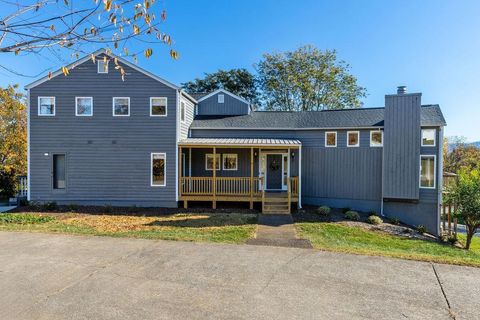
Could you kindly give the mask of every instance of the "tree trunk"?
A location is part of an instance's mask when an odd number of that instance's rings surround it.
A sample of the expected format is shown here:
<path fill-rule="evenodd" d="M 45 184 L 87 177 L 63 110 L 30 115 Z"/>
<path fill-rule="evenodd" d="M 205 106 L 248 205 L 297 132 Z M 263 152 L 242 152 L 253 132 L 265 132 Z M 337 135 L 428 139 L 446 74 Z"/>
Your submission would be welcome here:
<path fill-rule="evenodd" d="M 468 250 L 470 249 L 470 247 L 472 239 L 476 232 L 478 226 L 471 226 L 467 225 L 467 235 L 465 249 Z"/>

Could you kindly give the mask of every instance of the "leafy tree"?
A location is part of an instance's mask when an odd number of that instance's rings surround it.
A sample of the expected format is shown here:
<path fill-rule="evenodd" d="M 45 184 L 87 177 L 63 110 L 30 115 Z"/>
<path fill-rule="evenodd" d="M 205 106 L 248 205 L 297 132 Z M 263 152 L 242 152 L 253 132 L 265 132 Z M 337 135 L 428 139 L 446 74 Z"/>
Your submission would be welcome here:
<path fill-rule="evenodd" d="M 465 142 L 467 140 L 463 137 L 454 137 L 450 138 L 451 142 L 449 145 L 451 149 L 444 157 L 444 171 L 449 172 L 457 173 L 463 168 L 469 169 L 469 170 L 478 168 L 480 170 L 480 148 L 473 145 L 470 145 Z"/>
<path fill-rule="evenodd" d="M 322 51 L 312 46 L 303 46 L 294 51 L 274 54 L 264 54 L 262 60 L 255 66 L 258 73 L 259 84 L 262 91 L 262 100 L 264 107 L 268 110 L 293 111 L 304 111 L 361 107 L 360 97 L 366 97 L 366 90 L 357 84 L 357 79 L 349 73 L 350 67 L 346 62 L 337 59 L 336 51 Z"/>
<path fill-rule="evenodd" d="M 469 170 L 463 167 L 460 171 L 457 183 L 452 185 L 448 189 L 449 193 L 447 193 L 448 197 L 456 203 L 459 213 L 462 217 L 465 223 L 467 231 L 467 238 L 465 247 L 468 251 L 470 247 L 472 238 L 480 226 L 480 170 L 478 169 Z"/>
<path fill-rule="evenodd" d="M 27 163 L 26 154 L 26 143 L 27 137 L 26 130 L 26 108 L 24 102 L 24 96 L 20 93 L 15 92 L 18 86 L 9 86 L 6 88 L 0 88 L 0 184 L 0 192 L 5 196 L 12 196 L 15 188 L 16 180 L 16 175 L 24 175 L 26 172 Z"/>
<path fill-rule="evenodd" d="M 241 68 L 242 69 L 221 70 L 221 69 L 213 73 L 205 73 L 204 78 L 202 79 L 197 78 L 192 81 L 182 83 L 182 87 L 189 93 L 194 93 L 211 92 L 221 88 L 231 92 L 247 100 L 252 103 L 257 103 L 257 84 L 254 76 L 248 70 Z"/>
<path fill-rule="evenodd" d="M 172 41 L 169 35 L 160 30 L 160 25 L 166 18 L 165 10 L 161 10 L 154 0 L 135 1 L 131 0 L 86 0 L 82 1 L 64 0 L 24 0 L 20 1 L 2 1 L 2 13 L 0 13 L 0 53 L 13 53 L 17 55 L 32 54 L 42 54 L 46 51 L 50 51 L 53 57 L 60 57 L 58 51 L 63 50 L 71 53 L 72 57 L 78 58 L 80 53 L 92 52 L 92 48 L 107 47 L 119 55 L 132 56 L 136 60 L 137 54 L 142 53 L 148 58 L 153 54 L 152 46 L 156 44 L 167 44 L 170 48 L 170 55 L 176 60 L 178 53 L 171 48 Z M 18 73 L 9 67 L 0 64 L 1 68 L 16 74 Z M 64 73 L 68 75 L 68 70 L 63 66 Z M 117 67 L 123 75 L 123 68 Z"/>

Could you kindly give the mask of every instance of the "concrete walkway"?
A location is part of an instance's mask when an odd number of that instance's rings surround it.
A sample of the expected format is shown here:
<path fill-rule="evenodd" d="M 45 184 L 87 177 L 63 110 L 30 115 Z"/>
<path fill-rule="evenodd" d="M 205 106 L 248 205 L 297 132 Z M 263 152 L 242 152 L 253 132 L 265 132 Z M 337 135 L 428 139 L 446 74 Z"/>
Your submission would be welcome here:
<path fill-rule="evenodd" d="M 480 269 L 385 258 L 331 253 L 308 249 L 148 240 L 120 238 L 53 235 L 49 234 L 0 232 L 0 319 L 148 319 L 396 319 L 453 319 L 478 319 L 480 307 Z"/>
<path fill-rule="evenodd" d="M 13 209 L 17 207 L 15 206 L 0 206 L 0 213 L 8 211 Z"/>
<path fill-rule="evenodd" d="M 290 214 L 259 214 L 257 231 L 254 239 L 248 239 L 247 244 L 255 245 L 278 246 L 285 247 L 308 248 L 312 248 L 310 241 L 303 239 L 298 239 L 292 217 Z"/>

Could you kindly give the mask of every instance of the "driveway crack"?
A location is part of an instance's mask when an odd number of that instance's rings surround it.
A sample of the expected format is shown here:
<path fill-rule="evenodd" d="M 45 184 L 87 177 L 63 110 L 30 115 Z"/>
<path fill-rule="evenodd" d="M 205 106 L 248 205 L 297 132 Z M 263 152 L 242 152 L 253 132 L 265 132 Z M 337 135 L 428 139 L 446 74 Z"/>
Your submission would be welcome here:
<path fill-rule="evenodd" d="M 450 318 L 454 319 L 455 320 L 456 318 L 456 317 L 451 307 L 451 305 L 446 294 L 446 292 L 444 288 L 438 273 L 436 269 L 434 264 L 432 263 L 431 265 L 436 278 L 440 288 L 443 296 L 446 302 Z"/>

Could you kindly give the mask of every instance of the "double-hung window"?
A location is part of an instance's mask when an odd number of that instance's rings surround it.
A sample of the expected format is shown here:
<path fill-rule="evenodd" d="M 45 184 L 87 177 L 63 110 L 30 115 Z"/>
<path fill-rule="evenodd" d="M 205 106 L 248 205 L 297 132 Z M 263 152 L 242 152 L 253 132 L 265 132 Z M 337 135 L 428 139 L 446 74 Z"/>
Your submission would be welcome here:
<path fill-rule="evenodd" d="M 114 97 L 113 100 L 113 116 L 129 116 L 130 114 L 130 98 L 128 97 Z"/>
<path fill-rule="evenodd" d="M 166 154 L 164 153 L 152 153 L 151 156 L 151 186 L 165 186 L 166 184 Z"/>
<path fill-rule="evenodd" d="M 420 187 L 425 188 L 434 189 L 436 182 L 435 183 L 436 177 L 436 159 L 435 155 L 420 155 Z"/>
<path fill-rule="evenodd" d="M 93 97 L 76 97 L 75 100 L 76 116 L 92 116 L 93 114 Z"/>
<path fill-rule="evenodd" d="M 167 98 L 165 97 L 151 97 L 150 100 L 150 116 L 167 116 Z"/>
<path fill-rule="evenodd" d="M 422 129 L 421 132 L 421 144 L 422 148 L 423 146 L 432 147 L 436 145 L 436 129 Z"/>
<path fill-rule="evenodd" d="M 97 73 L 103 74 L 107 74 L 108 72 L 108 60 L 100 59 L 97 62 Z"/>
<path fill-rule="evenodd" d="M 38 115 L 41 116 L 55 116 L 55 97 L 39 97 L 38 100 Z"/>
<path fill-rule="evenodd" d="M 325 147 L 336 147 L 337 145 L 337 132 L 325 132 Z"/>
<path fill-rule="evenodd" d="M 208 171 L 212 171 L 213 169 L 213 158 L 214 160 L 213 154 L 206 154 L 205 157 L 205 170 Z M 220 170 L 220 154 L 216 154 L 215 166 L 216 170 L 216 171 Z"/>

